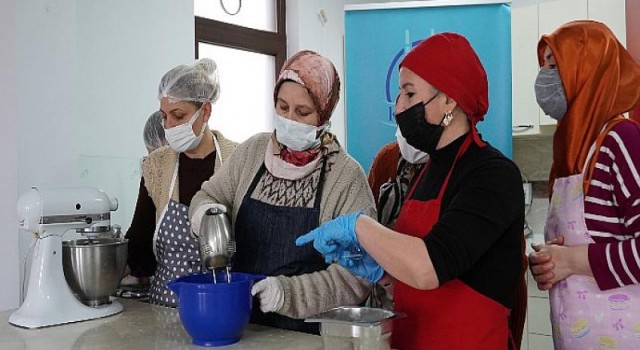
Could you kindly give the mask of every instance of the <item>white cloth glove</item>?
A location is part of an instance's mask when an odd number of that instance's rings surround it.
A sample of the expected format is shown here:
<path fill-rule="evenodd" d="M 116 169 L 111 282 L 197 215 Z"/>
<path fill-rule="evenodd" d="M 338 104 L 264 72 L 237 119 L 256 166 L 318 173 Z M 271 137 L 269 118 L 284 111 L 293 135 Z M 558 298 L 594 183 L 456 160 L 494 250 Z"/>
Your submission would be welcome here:
<path fill-rule="evenodd" d="M 255 283 L 251 290 L 251 294 L 255 297 L 259 293 L 261 311 L 265 313 L 270 312 L 274 312 L 281 309 L 284 303 L 284 290 L 282 284 L 277 277 L 268 277 L 256 283 Z"/>
<path fill-rule="evenodd" d="M 208 209 L 215 208 L 225 213 L 227 212 L 226 206 L 216 203 L 206 204 L 201 206 L 196 209 L 191 219 L 191 230 L 194 237 L 199 237 L 200 226 L 203 218 L 205 214 Z"/>

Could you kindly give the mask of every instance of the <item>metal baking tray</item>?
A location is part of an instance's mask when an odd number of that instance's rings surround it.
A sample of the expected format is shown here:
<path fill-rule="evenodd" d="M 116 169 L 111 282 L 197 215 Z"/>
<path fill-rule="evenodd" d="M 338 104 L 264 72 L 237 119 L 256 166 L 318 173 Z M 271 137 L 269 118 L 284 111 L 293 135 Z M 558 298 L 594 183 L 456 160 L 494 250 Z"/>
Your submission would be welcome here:
<path fill-rule="evenodd" d="M 321 322 L 321 334 L 326 335 L 344 337 L 378 337 L 392 331 L 393 320 L 406 316 L 403 314 L 383 309 L 364 307 L 338 307 L 304 320 L 307 322 Z"/>

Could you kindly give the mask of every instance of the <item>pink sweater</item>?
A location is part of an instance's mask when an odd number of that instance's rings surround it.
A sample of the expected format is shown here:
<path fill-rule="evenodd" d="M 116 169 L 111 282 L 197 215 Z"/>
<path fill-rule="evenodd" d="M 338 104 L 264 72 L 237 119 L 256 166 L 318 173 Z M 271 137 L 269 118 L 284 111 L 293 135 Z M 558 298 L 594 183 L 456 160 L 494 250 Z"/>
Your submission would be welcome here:
<path fill-rule="evenodd" d="M 624 122 L 615 126 L 606 137 L 597 155 L 597 163 L 585 199 L 585 218 L 588 230 L 595 243 L 590 245 L 588 249 L 589 262 L 598 286 L 603 290 L 639 283 L 640 279 L 640 131 L 639 124 Z"/>

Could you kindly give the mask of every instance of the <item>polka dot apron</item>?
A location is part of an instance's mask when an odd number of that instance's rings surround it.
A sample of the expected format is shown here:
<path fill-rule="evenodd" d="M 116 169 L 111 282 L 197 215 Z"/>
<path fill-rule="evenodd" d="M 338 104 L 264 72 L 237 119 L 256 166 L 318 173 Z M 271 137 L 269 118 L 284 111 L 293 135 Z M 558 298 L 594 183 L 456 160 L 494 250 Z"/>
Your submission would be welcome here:
<path fill-rule="evenodd" d="M 191 227 L 188 215 L 189 207 L 171 199 L 177 179 L 179 162 L 177 160 L 169 190 L 169 200 L 156 224 L 153 240 L 153 248 L 157 263 L 157 267 L 150 288 L 150 303 L 173 307 L 177 306 L 177 297 L 167 286 L 168 281 L 187 275 L 201 272 L 201 268 L 198 239 L 191 236 Z M 222 164 L 222 159 L 219 151 L 215 152 Z M 219 149 L 217 141 L 214 135 L 214 142 L 218 151 Z"/>

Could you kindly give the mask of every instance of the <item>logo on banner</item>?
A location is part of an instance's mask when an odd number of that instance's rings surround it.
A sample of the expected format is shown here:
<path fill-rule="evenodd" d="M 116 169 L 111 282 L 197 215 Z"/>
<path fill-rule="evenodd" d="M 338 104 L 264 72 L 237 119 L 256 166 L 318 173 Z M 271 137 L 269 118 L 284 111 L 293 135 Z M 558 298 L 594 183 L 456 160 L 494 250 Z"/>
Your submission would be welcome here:
<path fill-rule="evenodd" d="M 386 117 L 381 123 L 395 129 L 396 127 L 396 123 L 394 118 L 395 104 L 398 88 L 397 79 L 396 77 L 392 83 L 392 77 L 394 72 L 398 73 L 398 65 L 402 58 L 414 47 L 426 38 L 424 38 L 414 41 L 410 41 L 410 32 L 407 28 L 405 31 L 405 38 L 403 47 L 394 55 L 388 66 L 385 81 L 385 105 L 387 105 L 387 113 Z M 430 36 L 434 35 L 435 31 L 432 27 Z"/>

